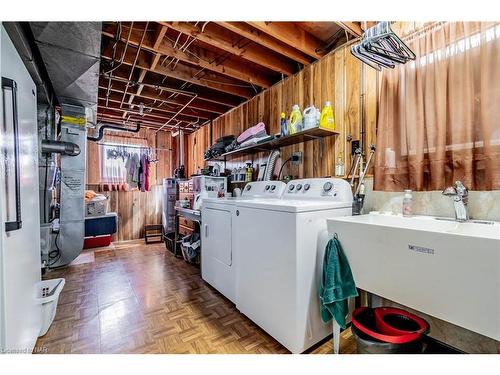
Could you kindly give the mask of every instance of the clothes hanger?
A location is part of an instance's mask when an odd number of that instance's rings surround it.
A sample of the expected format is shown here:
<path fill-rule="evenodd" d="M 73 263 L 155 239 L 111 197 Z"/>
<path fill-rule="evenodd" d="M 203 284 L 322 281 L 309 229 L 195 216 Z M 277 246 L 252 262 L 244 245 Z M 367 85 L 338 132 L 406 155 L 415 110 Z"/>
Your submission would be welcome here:
<path fill-rule="evenodd" d="M 364 48 L 363 45 L 359 44 L 351 47 L 351 53 L 359 59 L 363 61 L 363 62 L 380 71 L 382 67 L 389 68 L 393 69 L 395 67 L 395 63 L 391 60 L 379 55 L 371 53 Z"/>
<path fill-rule="evenodd" d="M 369 45 L 383 50 L 388 53 L 393 53 L 397 56 L 399 56 L 407 61 L 409 60 L 413 60 L 417 57 L 413 52 L 399 37 L 392 29 L 389 22 L 384 21 L 367 30 L 364 37 L 364 41 L 369 40 Z"/>
<path fill-rule="evenodd" d="M 351 47 L 351 53 L 363 62 L 375 69 L 379 71 L 384 67 L 393 69 L 396 64 L 403 64 L 416 58 L 415 54 L 409 48 L 393 31 L 390 26 L 390 22 L 383 21 L 366 30 L 360 43 Z"/>

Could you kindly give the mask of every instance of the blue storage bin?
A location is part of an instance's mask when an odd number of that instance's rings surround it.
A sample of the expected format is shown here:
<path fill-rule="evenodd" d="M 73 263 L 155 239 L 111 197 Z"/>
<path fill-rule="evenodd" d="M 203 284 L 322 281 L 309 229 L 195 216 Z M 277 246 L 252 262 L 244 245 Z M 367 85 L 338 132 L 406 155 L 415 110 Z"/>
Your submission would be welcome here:
<path fill-rule="evenodd" d="M 94 217 L 85 217 L 85 237 L 95 236 L 110 235 L 114 234 L 117 230 L 118 220 L 117 214 L 114 212 L 105 215 Z"/>

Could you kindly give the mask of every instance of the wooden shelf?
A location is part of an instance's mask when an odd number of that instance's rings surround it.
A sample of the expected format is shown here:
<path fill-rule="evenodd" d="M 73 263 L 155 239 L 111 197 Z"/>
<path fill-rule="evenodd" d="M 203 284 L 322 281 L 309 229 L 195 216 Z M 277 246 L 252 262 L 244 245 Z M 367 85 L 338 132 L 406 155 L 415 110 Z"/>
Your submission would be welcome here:
<path fill-rule="evenodd" d="M 314 128 L 308 129 L 289 136 L 282 137 L 276 136 L 273 138 L 264 142 L 249 146 L 240 148 L 223 154 L 217 157 L 204 160 L 207 161 L 222 161 L 226 159 L 226 157 L 236 156 L 246 154 L 254 154 L 260 152 L 270 151 L 277 148 L 296 144 L 315 139 L 321 139 L 325 137 L 339 134 L 339 132 L 332 130 L 316 127 Z"/>

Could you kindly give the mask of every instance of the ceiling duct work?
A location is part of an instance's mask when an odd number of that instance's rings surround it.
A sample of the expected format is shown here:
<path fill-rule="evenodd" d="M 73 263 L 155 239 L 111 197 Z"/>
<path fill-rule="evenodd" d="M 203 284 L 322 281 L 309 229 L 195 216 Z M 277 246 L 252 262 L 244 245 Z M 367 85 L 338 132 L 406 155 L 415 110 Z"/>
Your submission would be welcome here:
<path fill-rule="evenodd" d="M 87 122 L 96 125 L 96 119 L 98 96 L 98 86 L 101 40 L 101 22 L 31 22 L 30 26 L 34 40 L 39 50 L 55 93 L 60 103 L 85 107 L 87 114 Z"/>

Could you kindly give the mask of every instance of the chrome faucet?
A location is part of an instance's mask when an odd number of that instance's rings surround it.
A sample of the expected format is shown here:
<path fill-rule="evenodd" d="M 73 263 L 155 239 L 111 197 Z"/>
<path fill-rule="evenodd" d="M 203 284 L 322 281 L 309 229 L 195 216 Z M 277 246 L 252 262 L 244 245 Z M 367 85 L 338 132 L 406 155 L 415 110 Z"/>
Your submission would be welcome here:
<path fill-rule="evenodd" d="M 457 221 L 469 221 L 469 215 L 467 206 L 468 200 L 468 190 L 461 181 L 456 181 L 454 185 L 446 188 L 442 193 L 444 195 L 449 197 L 453 197 L 454 206 L 455 212 L 455 217 Z"/>

